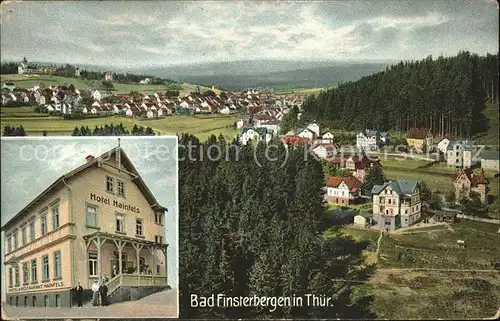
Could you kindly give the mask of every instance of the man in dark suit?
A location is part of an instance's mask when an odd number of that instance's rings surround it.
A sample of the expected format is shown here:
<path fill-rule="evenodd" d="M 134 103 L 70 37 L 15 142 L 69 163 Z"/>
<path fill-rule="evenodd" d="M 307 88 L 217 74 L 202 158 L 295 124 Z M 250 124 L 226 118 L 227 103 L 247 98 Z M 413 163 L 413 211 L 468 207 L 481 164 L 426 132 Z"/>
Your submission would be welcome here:
<path fill-rule="evenodd" d="M 108 304 L 107 294 L 108 292 L 108 288 L 106 284 L 106 282 L 103 282 L 99 289 L 101 300 L 101 305 L 103 306 L 107 306 Z"/>
<path fill-rule="evenodd" d="M 75 297 L 77 304 L 78 307 L 82 307 L 83 294 L 84 290 L 80 283 L 81 282 L 78 282 L 76 287 L 74 288 L 75 292 Z"/>

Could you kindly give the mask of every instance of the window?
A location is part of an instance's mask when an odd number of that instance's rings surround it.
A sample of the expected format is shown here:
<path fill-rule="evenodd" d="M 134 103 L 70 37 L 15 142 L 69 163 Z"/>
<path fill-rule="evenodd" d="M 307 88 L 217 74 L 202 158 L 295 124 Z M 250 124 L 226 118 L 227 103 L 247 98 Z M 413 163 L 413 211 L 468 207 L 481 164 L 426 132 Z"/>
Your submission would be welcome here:
<path fill-rule="evenodd" d="M 388 199 L 388 204 L 391 204 L 392 200 L 390 199 Z"/>
<path fill-rule="evenodd" d="M 19 268 L 17 265 L 15 268 L 15 286 L 19 286 L 20 284 L 20 273 Z"/>
<path fill-rule="evenodd" d="M 117 180 L 117 194 L 120 196 L 124 196 L 124 182 L 119 180 Z"/>
<path fill-rule="evenodd" d="M 408 214 L 408 210 L 406 208 L 405 210 L 405 214 Z"/>
<path fill-rule="evenodd" d="M 28 301 L 28 296 L 25 296 L 24 299 L 24 305 L 26 308 Z"/>
<path fill-rule="evenodd" d="M 61 298 L 59 294 L 56 294 L 55 297 L 55 307 L 60 307 L 61 305 Z"/>
<path fill-rule="evenodd" d="M 145 259 L 144 257 L 140 257 L 139 260 L 139 266 L 140 270 L 138 270 L 142 273 L 146 273 L 147 272 L 146 270 L 146 266 Z"/>
<path fill-rule="evenodd" d="M 93 227 L 97 227 L 97 207 L 93 206 L 87 206 L 86 217 L 86 225 L 89 226 Z"/>
<path fill-rule="evenodd" d="M 391 225 L 391 222 L 389 221 L 385 221 L 385 225 Z"/>
<path fill-rule="evenodd" d="M 35 307 L 36 305 L 36 296 L 33 296 L 32 299 L 32 306 Z"/>
<path fill-rule="evenodd" d="M 18 247 L 18 232 L 16 229 L 13 233 L 12 238 L 13 250 L 16 250 Z"/>
<path fill-rule="evenodd" d="M 125 232 L 124 221 L 124 217 L 121 215 L 117 215 L 116 218 L 116 232 L 120 232 L 123 233 Z"/>
<path fill-rule="evenodd" d="M 28 284 L 29 282 L 29 274 L 28 263 L 26 262 L 22 264 L 23 276 L 23 284 Z"/>
<path fill-rule="evenodd" d="M 143 221 L 140 219 L 136 219 L 136 235 L 143 236 Z"/>
<path fill-rule="evenodd" d="M 10 235 L 8 235 L 6 239 L 7 241 L 7 252 L 11 252 L 12 250 L 12 236 Z"/>
<path fill-rule="evenodd" d="M 37 282 L 37 264 L 36 259 L 32 259 L 34 260 L 31 260 L 31 282 L 33 283 Z"/>
<path fill-rule="evenodd" d="M 420 205 L 417 205 L 416 208 L 417 212 L 419 209 Z"/>
<path fill-rule="evenodd" d="M 49 280 L 49 259 L 47 255 L 46 255 L 42 257 L 42 281 L 46 281 Z"/>
<path fill-rule="evenodd" d="M 54 254 L 54 278 L 61 278 L 61 253 L 60 251 L 56 251 Z"/>
<path fill-rule="evenodd" d="M 163 213 L 159 212 L 155 212 L 155 223 L 161 225 L 163 225 Z M 331 192 L 330 188 L 329 191 L 330 192 Z"/>
<path fill-rule="evenodd" d="M 160 274 L 161 270 L 161 265 L 156 265 L 156 274 Z"/>
<path fill-rule="evenodd" d="M 34 241 L 35 239 L 35 221 L 33 218 L 29 223 L 30 238 L 30 242 Z"/>
<path fill-rule="evenodd" d="M 98 276 L 97 269 L 97 253 L 93 252 L 92 252 L 88 254 L 89 270 L 89 276 L 96 277 Z"/>
<path fill-rule="evenodd" d="M 9 269 L 9 287 L 13 287 L 13 269 L 11 266 Z"/>
<path fill-rule="evenodd" d="M 109 192 L 114 192 L 114 179 L 111 177 L 107 176 L 106 179 L 106 190 Z"/>
<path fill-rule="evenodd" d="M 49 299 L 48 295 L 45 295 L 44 298 L 44 306 L 47 307 L 49 306 Z"/>
<path fill-rule="evenodd" d="M 44 235 L 47 233 L 47 215 L 45 212 L 43 215 L 42 213 L 41 220 L 41 234 Z"/>
<path fill-rule="evenodd" d="M 155 242 L 158 243 L 162 244 L 163 242 L 163 237 L 158 235 L 156 235 L 155 238 Z"/>
<path fill-rule="evenodd" d="M 21 229 L 22 246 L 26 245 L 27 243 L 27 226 L 25 225 L 23 225 Z"/>
<path fill-rule="evenodd" d="M 52 218 L 53 230 L 58 229 L 60 224 L 59 219 L 59 205 L 57 204 L 52 207 Z"/>

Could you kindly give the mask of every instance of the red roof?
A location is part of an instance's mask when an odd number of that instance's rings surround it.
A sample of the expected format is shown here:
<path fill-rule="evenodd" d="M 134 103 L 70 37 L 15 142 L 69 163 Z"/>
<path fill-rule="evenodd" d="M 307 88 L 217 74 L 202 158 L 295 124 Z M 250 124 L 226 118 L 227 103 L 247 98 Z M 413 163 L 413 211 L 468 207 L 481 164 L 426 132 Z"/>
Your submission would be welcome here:
<path fill-rule="evenodd" d="M 291 136 L 287 137 L 284 137 L 280 140 L 285 144 L 294 144 L 307 143 L 311 140 L 308 138 L 301 137 L 295 136 Z"/>
<path fill-rule="evenodd" d="M 425 139 L 430 132 L 430 129 L 428 128 L 419 128 L 421 129 L 416 128 L 412 128 L 408 131 L 407 136 L 407 138 L 412 139 L 417 139 L 421 140 Z"/>
<path fill-rule="evenodd" d="M 473 169 L 469 168 L 459 172 L 455 175 L 455 181 L 460 175 L 465 175 L 471 183 L 471 187 L 476 187 L 481 184 L 484 185 L 488 184 L 490 182 L 485 178 L 484 174 L 484 170 L 480 169 L 482 170 L 478 173 L 480 174 L 475 174 Z"/>
<path fill-rule="evenodd" d="M 340 157 L 339 157 L 333 156 L 335 157 L 327 158 L 327 162 L 328 161 L 334 164 L 339 164 L 343 166 L 343 164 L 344 164 L 346 160 L 344 158 Z"/>
<path fill-rule="evenodd" d="M 356 155 L 352 157 L 352 159 L 356 165 L 356 169 L 364 169 L 375 163 L 380 163 L 380 159 L 377 157 L 372 156 L 368 157 L 365 155 L 362 156 L 364 157 L 358 157 L 360 156 Z"/>
<path fill-rule="evenodd" d="M 327 185 L 329 187 L 338 187 L 343 181 L 348 188 L 350 192 L 354 192 L 359 188 L 361 187 L 363 183 L 357 178 L 353 176 L 340 177 L 336 176 L 334 177 L 329 177 Z"/>

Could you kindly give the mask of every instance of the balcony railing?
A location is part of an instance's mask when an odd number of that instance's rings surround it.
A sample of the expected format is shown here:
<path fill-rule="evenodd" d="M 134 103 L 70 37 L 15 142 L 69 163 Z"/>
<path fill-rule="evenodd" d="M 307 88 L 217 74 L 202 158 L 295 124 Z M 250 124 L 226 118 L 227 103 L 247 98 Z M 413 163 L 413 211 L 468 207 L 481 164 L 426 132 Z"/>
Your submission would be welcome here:
<path fill-rule="evenodd" d="M 166 276 L 154 275 L 148 275 L 126 274 L 119 274 L 108 281 L 108 291 L 110 294 L 117 290 L 121 286 L 138 286 L 161 285 L 168 285 Z"/>

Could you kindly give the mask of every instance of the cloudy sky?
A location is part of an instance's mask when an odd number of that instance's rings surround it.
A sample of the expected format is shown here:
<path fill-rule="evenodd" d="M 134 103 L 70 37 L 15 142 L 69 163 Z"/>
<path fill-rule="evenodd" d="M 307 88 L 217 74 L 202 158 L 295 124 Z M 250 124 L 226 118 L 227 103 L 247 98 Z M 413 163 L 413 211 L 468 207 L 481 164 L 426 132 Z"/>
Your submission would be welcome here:
<path fill-rule="evenodd" d="M 2 59 L 19 61 L 24 56 L 33 61 L 64 62 L 117 67 L 142 67 L 203 62 L 267 59 L 364 60 L 421 59 L 428 55 L 454 55 L 460 50 L 467 50 L 481 54 L 498 52 L 498 4 L 496 0 L 450 0 L 446 1 L 430 0 L 389 0 L 333 1 L 289 1 L 285 2 L 231 1 L 74 1 L 3 1 L 1 15 Z"/>
<path fill-rule="evenodd" d="M 6 139 L 2 137 L 1 148 L 1 222 L 5 223 L 21 210 L 46 188 L 61 176 L 85 163 L 85 157 L 90 154 L 98 156 L 117 146 L 117 138 L 104 137 L 100 138 L 84 138 L 73 137 L 66 139 L 57 138 L 48 140 L 43 138 L 13 139 Z M 169 245 L 168 252 L 168 270 L 170 282 L 175 286 L 178 280 L 177 251 L 177 166 L 175 160 L 177 156 L 177 138 L 161 136 L 157 138 L 147 137 L 122 137 L 121 142 L 122 147 L 160 204 L 168 209 L 167 233 L 165 239 Z M 1 262 L 3 266 L 4 245 L 4 233 L 2 231 Z M 5 293 L 5 276 L 2 272 L 2 301 Z"/>

